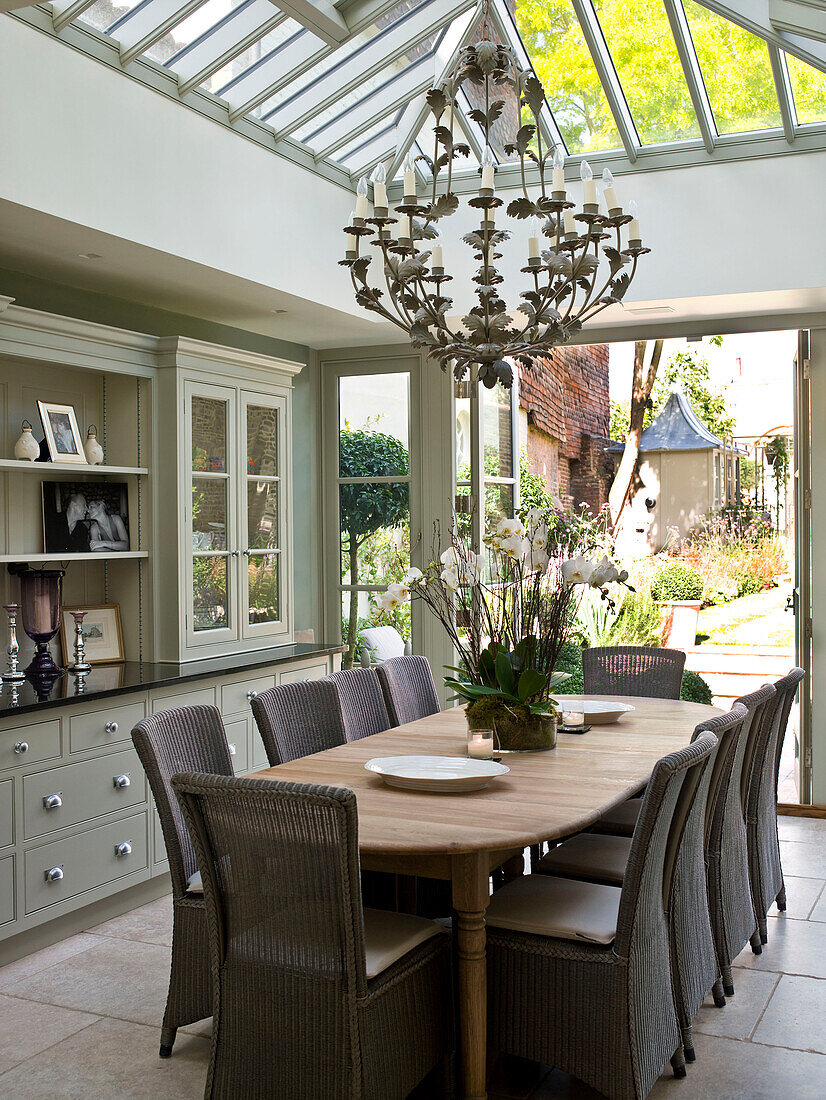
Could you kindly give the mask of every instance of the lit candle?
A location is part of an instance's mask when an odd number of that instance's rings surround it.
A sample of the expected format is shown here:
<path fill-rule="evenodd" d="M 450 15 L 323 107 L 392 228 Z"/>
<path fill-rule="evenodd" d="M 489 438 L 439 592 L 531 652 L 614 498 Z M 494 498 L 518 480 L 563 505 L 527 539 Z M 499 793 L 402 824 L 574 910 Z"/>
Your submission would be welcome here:
<path fill-rule="evenodd" d="M 495 159 L 489 146 L 486 146 L 483 155 L 481 165 L 482 169 L 481 180 L 481 189 L 493 190 L 494 186 L 494 173 Z"/>
<path fill-rule="evenodd" d="M 432 268 L 443 268 L 443 252 L 441 239 L 438 235 L 433 241 L 432 246 Z"/>
<path fill-rule="evenodd" d="M 404 163 L 404 197 L 414 197 L 416 194 L 416 179 L 414 158 L 412 152 L 409 152 Z"/>
<path fill-rule="evenodd" d="M 539 238 L 542 228 L 541 222 L 538 217 L 534 217 L 531 221 L 529 229 L 528 246 L 528 259 L 539 259 L 540 255 L 539 242 Z"/>
<path fill-rule="evenodd" d="M 384 209 L 388 207 L 386 185 L 386 171 L 384 163 L 380 162 L 375 168 L 370 178 L 373 183 L 373 197 L 374 207 Z"/>
<path fill-rule="evenodd" d="M 635 200 L 631 200 L 629 204 L 628 211 L 631 217 L 628 230 L 629 241 L 634 240 L 641 240 L 641 236 L 638 218 L 638 207 Z"/>
<path fill-rule="evenodd" d="M 565 236 L 572 235 L 578 235 L 574 218 L 573 210 L 569 208 L 563 211 L 563 228 Z"/>
<path fill-rule="evenodd" d="M 595 205 L 597 201 L 596 183 L 593 178 L 593 173 L 591 168 L 587 161 L 583 160 L 580 167 L 580 176 L 583 183 L 583 205 Z"/>
<path fill-rule="evenodd" d="M 355 213 L 355 217 L 359 219 L 366 219 L 368 212 L 368 186 L 366 177 L 362 176 L 359 181 L 356 192 L 357 198 Z"/>
<path fill-rule="evenodd" d="M 468 742 L 467 751 L 468 757 L 476 759 L 492 759 L 494 750 L 493 731 L 489 730 L 483 730 L 479 731 L 471 731 Z"/>
<path fill-rule="evenodd" d="M 609 211 L 619 208 L 619 204 L 614 186 L 614 178 L 610 170 L 606 167 L 603 171 L 602 176 L 604 186 L 603 191 L 606 206 Z"/>
<path fill-rule="evenodd" d="M 553 161 L 552 190 L 555 192 L 565 192 L 565 186 L 564 157 L 561 146 L 557 146 L 554 155 Z"/>

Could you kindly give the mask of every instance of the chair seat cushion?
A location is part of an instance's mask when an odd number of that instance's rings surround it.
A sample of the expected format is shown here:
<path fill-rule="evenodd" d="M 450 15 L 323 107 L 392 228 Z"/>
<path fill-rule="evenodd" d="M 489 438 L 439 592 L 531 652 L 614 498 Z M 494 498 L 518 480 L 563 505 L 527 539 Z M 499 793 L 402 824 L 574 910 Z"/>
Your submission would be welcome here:
<path fill-rule="evenodd" d="M 367 979 L 374 978 L 410 951 L 434 936 L 446 934 L 444 926 L 427 919 L 411 915 L 365 908 L 364 919 L 366 969 Z"/>
<path fill-rule="evenodd" d="M 516 879 L 494 893 L 486 915 L 487 925 L 519 932 L 605 945 L 611 944 L 615 938 L 621 890 L 617 887 L 538 874 Z"/>
<path fill-rule="evenodd" d="M 539 862 L 537 870 L 541 873 L 593 880 L 618 885 L 622 885 L 632 838 L 606 834 L 585 833 L 574 837 L 548 852 Z"/>
<path fill-rule="evenodd" d="M 202 894 L 204 891 L 201 872 L 197 871 L 187 879 L 187 893 Z"/>
<path fill-rule="evenodd" d="M 592 827 L 592 832 L 601 833 L 615 834 L 630 837 L 633 833 L 642 804 L 640 799 L 635 798 L 621 804 L 601 817 Z"/>

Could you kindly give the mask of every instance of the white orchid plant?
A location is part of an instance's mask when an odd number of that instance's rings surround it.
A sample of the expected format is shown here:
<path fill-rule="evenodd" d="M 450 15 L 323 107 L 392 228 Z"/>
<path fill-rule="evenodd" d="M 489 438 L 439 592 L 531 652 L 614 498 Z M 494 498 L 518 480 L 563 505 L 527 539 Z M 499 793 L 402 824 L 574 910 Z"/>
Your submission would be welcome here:
<path fill-rule="evenodd" d="M 604 546 L 597 561 L 593 540 L 571 547 L 569 530 L 560 531 L 558 512 L 532 508 L 516 518 L 502 518 L 483 540 L 485 549 L 480 553 L 454 531 L 448 547 L 441 549 L 438 526 L 434 530 L 434 557 L 424 570 L 411 568 L 403 582 L 389 585 L 376 601 L 379 611 L 389 612 L 410 599 L 421 599 L 438 617 L 459 654 L 460 667 L 450 667 L 445 683 L 470 704 L 497 700 L 509 708 L 519 707 L 527 715 L 547 715 L 553 712 L 552 689 L 567 677 L 554 669 L 574 620 L 580 596 L 585 587 L 600 590 L 601 598 L 612 602 L 611 585 L 627 585 L 629 575 L 611 558 Z"/>

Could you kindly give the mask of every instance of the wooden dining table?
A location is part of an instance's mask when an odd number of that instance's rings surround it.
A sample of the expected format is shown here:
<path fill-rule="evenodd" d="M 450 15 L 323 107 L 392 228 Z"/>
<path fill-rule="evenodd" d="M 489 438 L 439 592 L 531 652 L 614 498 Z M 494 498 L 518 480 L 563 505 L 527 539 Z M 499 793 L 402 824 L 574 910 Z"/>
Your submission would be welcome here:
<path fill-rule="evenodd" d="M 375 735 L 255 773 L 256 777 L 346 787 L 357 796 L 360 859 L 363 868 L 451 881 L 456 923 L 460 1065 L 464 1100 L 483 1100 L 486 1096 L 486 945 L 485 914 L 490 898 L 490 871 L 504 865 L 513 876 L 520 873 L 525 847 L 584 830 L 606 812 L 639 790 L 647 781 L 658 758 L 687 744 L 697 723 L 722 712 L 704 704 L 634 697 L 588 696 L 593 699 L 615 698 L 636 708 L 611 725 L 595 725 L 584 734 L 559 734 L 556 749 L 543 752 L 508 754 L 501 758 L 511 770 L 481 791 L 450 795 L 393 788 L 363 766 L 370 758 L 397 755 L 467 756 L 467 723 L 462 708 L 451 709 Z M 585 697 L 566 696 L 566 704 Z"/>

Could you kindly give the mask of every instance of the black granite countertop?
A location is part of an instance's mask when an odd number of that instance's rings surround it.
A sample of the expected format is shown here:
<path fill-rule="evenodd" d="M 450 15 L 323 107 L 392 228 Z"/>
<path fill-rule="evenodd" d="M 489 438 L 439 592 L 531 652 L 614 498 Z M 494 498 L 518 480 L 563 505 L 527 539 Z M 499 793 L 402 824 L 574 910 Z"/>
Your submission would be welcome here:
<path fill-rule="evenodd" d="M 179 664 L 127 662 L 109 665 L 97 665 L 82 679 L 67 671 L 52 685 L 36 685 L 27 680 L 18 684 L 3 682 L 0 694 L 0 720 L 23 714 L 49 710 L 83 701 L 99 699 L 185 683 L 228 673 L 243 673 L 257 668 L 291 661 L 343 652 L 346 647 L 341 645 L 327 646 L 315 643 L 291 643 L 256 651 Z"/>

